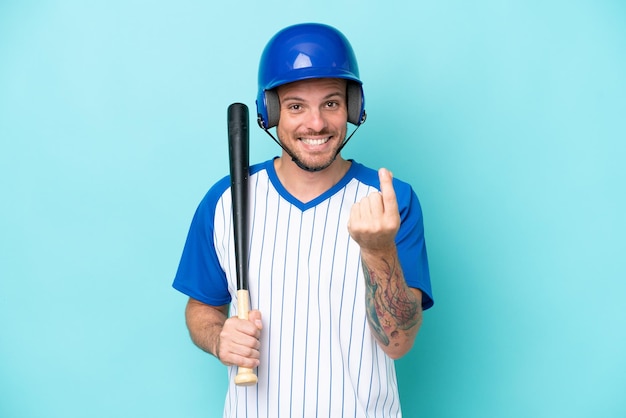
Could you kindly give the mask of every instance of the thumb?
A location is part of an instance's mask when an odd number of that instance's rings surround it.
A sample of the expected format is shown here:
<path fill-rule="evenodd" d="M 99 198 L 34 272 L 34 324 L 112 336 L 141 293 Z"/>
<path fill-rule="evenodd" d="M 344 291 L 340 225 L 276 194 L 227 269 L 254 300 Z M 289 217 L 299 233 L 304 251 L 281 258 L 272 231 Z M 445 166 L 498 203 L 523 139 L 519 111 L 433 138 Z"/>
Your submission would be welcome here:
<path fill-rule="evenodd" d="M 248 320 L 252 322 L 256 325 L 259 330 L 262 329 L 262 319 L 261 312 L 257 310 L 250 310 L 248 314 Z"/>

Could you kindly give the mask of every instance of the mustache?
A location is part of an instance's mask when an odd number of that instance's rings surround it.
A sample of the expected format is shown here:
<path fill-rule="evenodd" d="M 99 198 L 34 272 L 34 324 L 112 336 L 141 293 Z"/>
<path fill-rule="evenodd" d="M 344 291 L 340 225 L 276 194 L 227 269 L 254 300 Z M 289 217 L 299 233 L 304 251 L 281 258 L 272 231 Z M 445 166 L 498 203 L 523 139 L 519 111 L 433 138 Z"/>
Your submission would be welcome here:
<path fill-rule="evenodd" d="M 296 135 L 298 137 L 319 136 L 333 136 L 334 134 L 330 131 L 328 129 L 324 129 L 320 131 L 315 131 L 309 130 L 305 132 L 301 132 Z"/>

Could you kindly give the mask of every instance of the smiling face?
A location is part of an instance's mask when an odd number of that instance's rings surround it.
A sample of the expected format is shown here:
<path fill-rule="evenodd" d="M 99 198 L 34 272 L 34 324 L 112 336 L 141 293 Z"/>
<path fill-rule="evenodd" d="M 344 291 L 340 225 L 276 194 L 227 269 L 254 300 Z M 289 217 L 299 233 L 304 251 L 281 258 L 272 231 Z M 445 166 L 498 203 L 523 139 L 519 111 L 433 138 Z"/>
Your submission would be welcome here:
<path fill-rule="evenodd" d="M 305 167 L 310 171 L 319 171 L 331 165 L 335 159 L 346 135 L 347 129 L 347 102 L 346 97 L 347 81 L 342 79 L 313 79 L 299 81 L 277 87 L 277 91 L 280 103 L 280 116 L 277 128 L 277 134 L 284 147 Z"/>

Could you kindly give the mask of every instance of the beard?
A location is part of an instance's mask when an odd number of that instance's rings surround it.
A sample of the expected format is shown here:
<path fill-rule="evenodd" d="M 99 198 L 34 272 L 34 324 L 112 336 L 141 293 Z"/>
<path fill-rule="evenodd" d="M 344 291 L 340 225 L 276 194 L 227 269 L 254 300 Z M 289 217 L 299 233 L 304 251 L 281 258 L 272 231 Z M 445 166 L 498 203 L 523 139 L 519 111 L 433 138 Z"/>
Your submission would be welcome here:
<path fill-rule="evenodd" d="M 281 138 L 280 144 L 283 149 L 291 158 L 294 163 L 300 168 L 306 171 L 313 172 L 321 171 L 332 165 L 341 150 L 344 141 L 338 141 L 332 149 L 324 152 L 308 152 L 297 149 L 297 147 L 288 145 Z M 315 133 L 310 133 L 297 136 L 298 137 L 310 137 L 332 136 L 331 141 L 337 141 L 338 136 L 325 131 Z M 291 143 L 296 143 L 301 140 L 295 139 Z M 279 140 L 281 137 L 279 134 Z"/>

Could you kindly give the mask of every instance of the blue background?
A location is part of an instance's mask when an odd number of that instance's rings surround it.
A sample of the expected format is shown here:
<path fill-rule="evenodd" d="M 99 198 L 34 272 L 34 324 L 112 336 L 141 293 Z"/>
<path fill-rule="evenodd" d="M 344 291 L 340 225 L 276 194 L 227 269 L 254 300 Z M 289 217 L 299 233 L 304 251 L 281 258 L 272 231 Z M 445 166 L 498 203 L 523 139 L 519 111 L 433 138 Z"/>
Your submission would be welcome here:
<path fill-rule="evenodd" d="M 626 4 L 620 0 L 542 1 L 323 1 L 279 2 L 1 0 L 0 7 L 0 417 L 220 417 L 227 375 L 218 361 L 191 345 L 184 323 L 185 297 L 170 288 L 193 211 L 210 185 L 227 172 L 226 107 L 239 100 L 254 108 L 258 59 L 265 42 L 282 26 L 312 20 L 336 25 L 351 39 L 362 71 L 369 119 L 343 153 L 373 167 L 386 166 L 413 185 L 422 201 L 436 304 L 427 314 L 414 351 L 397 363 L 405 417 L 626 417 L 626 242 L 626 145 Z M 256 127 L 251 133 L 251 160 L 260 161 L 278 154 L 277 146 Z"/>

